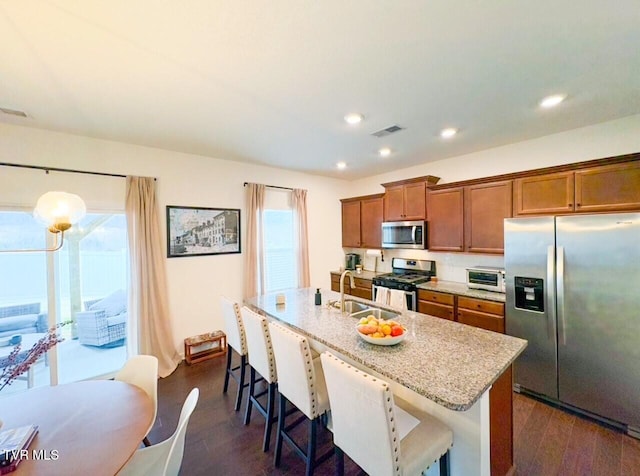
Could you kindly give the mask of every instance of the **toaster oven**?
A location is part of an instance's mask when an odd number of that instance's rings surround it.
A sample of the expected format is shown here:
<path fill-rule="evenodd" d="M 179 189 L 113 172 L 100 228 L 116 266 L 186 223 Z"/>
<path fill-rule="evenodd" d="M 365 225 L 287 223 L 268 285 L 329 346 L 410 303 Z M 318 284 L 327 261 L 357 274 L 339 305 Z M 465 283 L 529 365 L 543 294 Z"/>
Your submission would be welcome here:
<path fill-rule="evenodd" d="M 505 293 L 505 271 L 503 268 L 484 266 L 479 266 L 471 268 L 467 268 L 467 286 L 472 289 L 479 289 L 503 293 Z"/>

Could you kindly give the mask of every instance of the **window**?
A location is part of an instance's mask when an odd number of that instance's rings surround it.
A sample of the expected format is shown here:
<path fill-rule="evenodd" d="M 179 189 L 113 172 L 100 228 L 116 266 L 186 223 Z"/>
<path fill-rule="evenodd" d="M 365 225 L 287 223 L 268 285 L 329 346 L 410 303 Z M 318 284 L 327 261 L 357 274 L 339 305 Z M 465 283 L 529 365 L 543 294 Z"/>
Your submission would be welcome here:
<path fill-rule="evenodd" d="M 265 268 L 265 284 L 267 293 L 297 287 L 297 278 L 293 224 L 293 210 L 272 210 L 266 209 L 263 214 L 264 232 Z"/>

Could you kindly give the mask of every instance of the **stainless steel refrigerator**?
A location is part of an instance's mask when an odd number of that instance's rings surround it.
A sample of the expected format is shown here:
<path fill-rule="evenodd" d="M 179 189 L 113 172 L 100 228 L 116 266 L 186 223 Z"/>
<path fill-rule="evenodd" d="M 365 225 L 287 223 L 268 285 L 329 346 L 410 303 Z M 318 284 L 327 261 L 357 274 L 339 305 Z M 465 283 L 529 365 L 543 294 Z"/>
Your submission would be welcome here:
<path fill-rule="evenodd" d="M 508 334 L 529 340 L 528 346 L 514 364 L 514 381 L 516 389 L 524 389 L 621 424 L 633 436 L 640 437 L 640 213 L 611 214 L 505 219 L 506 329 Z"/>

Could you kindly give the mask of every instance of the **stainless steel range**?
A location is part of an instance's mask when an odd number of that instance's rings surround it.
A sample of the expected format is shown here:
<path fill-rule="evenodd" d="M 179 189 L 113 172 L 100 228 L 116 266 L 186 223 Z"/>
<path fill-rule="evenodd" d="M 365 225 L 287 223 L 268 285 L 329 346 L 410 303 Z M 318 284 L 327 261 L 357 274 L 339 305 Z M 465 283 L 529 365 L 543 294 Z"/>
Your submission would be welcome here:
<path fill-rule="evenodd" d="M 400 290 L 404 292 L 408 310 L 417 310 L 417 285 L 421 283 L 429 281 L 431 277 L 436 275 L 436 266 L 435 261 L 427 260 L 412 260 L 400 258 L 392 258 L 392 273 L 380 275 L 373 278 L 373 299 L 376 300 L 379 287 L 396 290 Z"/>

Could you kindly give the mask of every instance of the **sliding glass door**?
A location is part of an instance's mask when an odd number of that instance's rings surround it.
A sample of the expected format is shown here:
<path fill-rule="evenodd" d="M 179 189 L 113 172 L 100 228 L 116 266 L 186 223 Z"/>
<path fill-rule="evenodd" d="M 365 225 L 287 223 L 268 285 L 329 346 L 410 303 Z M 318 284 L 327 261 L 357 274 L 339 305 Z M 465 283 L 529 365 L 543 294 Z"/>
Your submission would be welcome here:
<path fill-rule="evenodd" d="M 0 252 L 0 370 L 4 369 L 9 362 L 8 358 L 10 353 L 14 348 L 13 344 L 19 341 L 23 349 L 31 347 L 49 327 L 47 309 L 47 258 L 44 252 Z M 0 250 L 39 249 L 46 247 L 46 230 L 34 220 L 30 213 L 19 211 L 0 211 Z M 32 366 L 28 372 L 2 391 L 2 395 L 36 385 L 50 385 L 49 358 L 42 358 Z"/>
<path fill-rule="evenodd" d="M 127 295 L 127 271 L 128 267 L 127 250 L 126 221 L 123 214 L 88 214 L 80 223 L 72 228 L 65 238 L 64 246 L 56 255 L 56 299 L 61 310 L 57 314 L 58 323 L 69 322 L 62 327 L 66 340 L 58 346 L 59 384 L 111 374 L 122 366 L 126 359 Z"/>
<path fill-rule="evenodd" d="M 20 390 L 28 387 L 62 383 L 110 375 L 122 366 L 126 359 L 128 264 L 126 221 L 123 213 L 89 213 L 82 221 L 66 233 L 63 247 L 57 252 L 18 252 L 0 253 L 0 344 L 9 336 L 20 335 L 26 347 L 41 337 L 47 328 L 62 324 L 61 331 L 64 338 L 47 357 L 36 363 L 25 381 L 17 381 L 3 392 Z M 0 211 L 0 249 L 44 248 L 48 233 L 26 212 Z M 0 367 L 2 364 L 2 350 L 10 348 L 0 346 Z"/>

